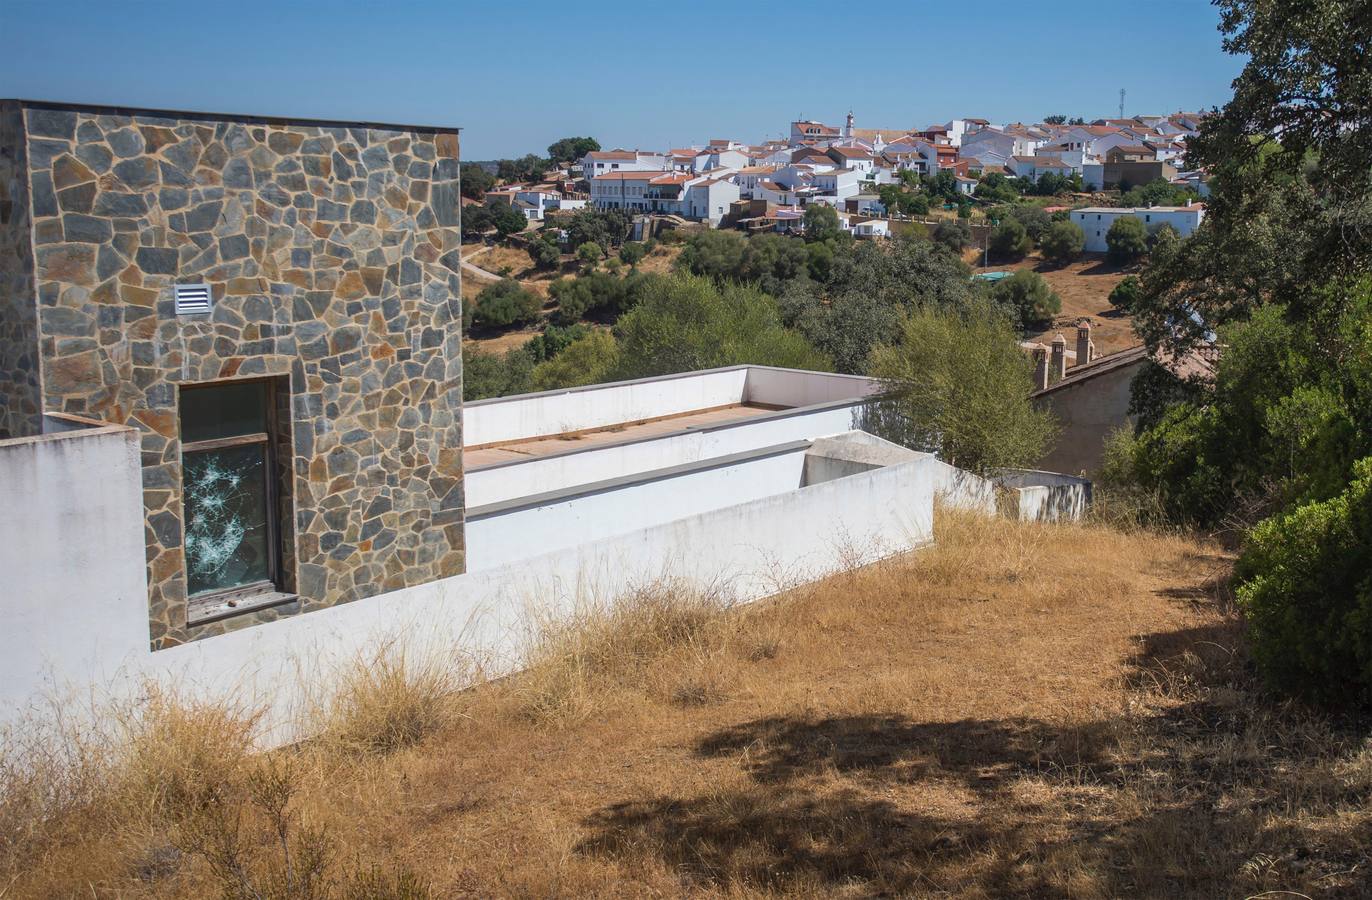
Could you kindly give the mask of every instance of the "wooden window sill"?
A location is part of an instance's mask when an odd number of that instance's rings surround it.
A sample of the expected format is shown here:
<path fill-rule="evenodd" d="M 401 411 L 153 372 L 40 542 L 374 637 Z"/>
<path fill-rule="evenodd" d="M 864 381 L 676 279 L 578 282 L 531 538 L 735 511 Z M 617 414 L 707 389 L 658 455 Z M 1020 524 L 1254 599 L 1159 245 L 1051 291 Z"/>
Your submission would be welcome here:
<path fill-rule="evenodd" d="M 193 627 L 219 621 L 236 616 L 293 603 L 298 600 L 298 595 L 285 593 L 272 588 L 260 590 L 193 598 L 189 601 L 187 613 L 187 624 Z"/>

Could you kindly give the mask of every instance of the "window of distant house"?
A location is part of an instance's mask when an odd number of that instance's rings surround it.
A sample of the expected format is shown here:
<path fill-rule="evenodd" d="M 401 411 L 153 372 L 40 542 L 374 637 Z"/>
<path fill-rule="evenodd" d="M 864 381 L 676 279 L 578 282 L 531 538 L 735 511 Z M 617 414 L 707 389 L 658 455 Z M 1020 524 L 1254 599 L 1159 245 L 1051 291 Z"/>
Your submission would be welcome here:
<path fill-rule="evenodd" d="M 277 523 L 275 519 L 277 481 L 274 448 L 274 391 L 271 379 L 182 387 L 179 400 L 184 524 L 184 545 L 188 593 L 194 607 L 221 600 L 233 608 L 229 598 L 276 591 L 279 584 L 280 555 Z"/>

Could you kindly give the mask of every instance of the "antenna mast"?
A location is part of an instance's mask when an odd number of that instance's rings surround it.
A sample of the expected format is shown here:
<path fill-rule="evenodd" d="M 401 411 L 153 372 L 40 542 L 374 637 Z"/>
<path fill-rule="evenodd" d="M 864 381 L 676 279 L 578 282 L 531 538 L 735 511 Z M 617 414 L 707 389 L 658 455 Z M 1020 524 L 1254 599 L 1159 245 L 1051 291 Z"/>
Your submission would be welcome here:
<path fill-rule="evenodd" d="M 1125 115 L 1125 105 L 1126 91 L 1122 87 L 1119 92 L 1119 118 L 1123 119 Z"/>

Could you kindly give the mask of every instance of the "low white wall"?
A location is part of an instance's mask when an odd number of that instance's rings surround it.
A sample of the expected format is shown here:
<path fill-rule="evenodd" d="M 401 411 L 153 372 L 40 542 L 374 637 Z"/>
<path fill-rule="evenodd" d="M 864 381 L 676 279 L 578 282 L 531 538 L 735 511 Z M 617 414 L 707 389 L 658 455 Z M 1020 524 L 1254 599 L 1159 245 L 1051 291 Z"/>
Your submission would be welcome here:
<path fill-rule="evenodd" d="M 857 404 L 784 412 L 690 431 L 608 445 L 468 470 L 464 478 L 468 509 L 532 495 L 756 449 L 845 432 L 857 426 Z"/>
<path fill-rule="evenodd" d="M 1090 503 L 1092 483 L 1088 480 L 1077 476 L 1032 470 L 1001 470 L 994 475 L 996 483 L 1011 490 L 1013 494 L 1014 513 L 1023 521 L 1041 521 L 1045 522 L 1078 521 L 1084 517 Z"/>
<path fill-rule="evenodd" d="M 801 407 L 841 400 L 863 398 L 879 392 L 880 384 L 876 380 L 860 376 L 755 366 L 748 369 L 745 396 L 747 402 L 792 407 Z"/>
<path fill-rule="evenodd" d="M 200 696 L 231 695 L 268 706 L 266 743 L 279 743 L 296 736 L 292 728 L 304 703 L 329 685 L 336 670 L 390 640 L 402 639 L 412 652 L 450 653 L 459 648 L 481 653 L 497 672 L 516 665 L 527 605 L 566 610 L 580 597 L 612 598 L 658 577 L 675 577 L 728 591 L 740 600 L 764 596 L 851 564 L 868 562 L 930 541 L 932 533 L 932 499 L 939 463 L 929 457 L 751 501 L 497 567 L 314 612 L 153 653 L 148 644 L 136 478 L 113 478 L 90 458 L 63 469 L 89 473 L 88 491 L 103 483 L 115 494 L 96 506 L 76 485 L 61 505 L 80 521 L 65 523 L 96 540 L 110 533 L 102 554 L 112 568 L 99 568 L 94 558 L 71 562 L 65 530 L 36 568 L 8 551 L 9 572 L 33 570 L 23 596 L 7 590 L 0 601 L 7 626 L 0 638 L 4 666 L 0 680 L 0 716 L 12 717 L 39 694 L 88 696 L 93 686 L 123 698 L 137 698 L 146 678 L 160 679 Z M 16 490 L 6 478 L 8 509 L 32 509 L 42 504 L 31 485 L 50 490 L 52 472 L 33 471 Z M 136 466 L 136 442 L 121 434 L 104 462 Z M 6 536 L 13 539 L 20 527 L 10 524 Z M 127 594 L 137 580 L 137 597 Z"/>
<path fill-rule="evenodd" d="M 794 490 L 801 487 L 807 442 L 794 442 L 781 449 L 729 456 L 655 471 L 646 475 L 617 478 L 552 493 L 531 495 L 493 508 L 469 508 L 466 523 L 466 555 L 469 572 L 483 571 L 519 560 L 618 535 L 641 531 L 672 521 Z"/>
<path fill-rule="evenodd" d="M 945 504 L 951 507 L 991 515 L 997 514 L 997 507 L 995 483 L 950 465 L 938 459 L 931 454 L 925 454 L 934 471 L 935 494 Z"/>
<path fill-rule="evenodd" d="M 734 404 L 742 402 L 748 370 L 745 366 L 701 372 L 501 398 L 464 404 L 463 441 L 469 447 L 602 427 Z"/>
<path fill-rule="evenodd" d="M 83 428 L 78 421 L 58 419 L 44 424 L 51 434 L 0 442 L 0 640 L 0 708 L 14 713 L 33 695 L 48 671 L 81 685 L 102 684 L 105 660 L 148 651 L 149 632 L 138 430 L 120 426 Z"/>

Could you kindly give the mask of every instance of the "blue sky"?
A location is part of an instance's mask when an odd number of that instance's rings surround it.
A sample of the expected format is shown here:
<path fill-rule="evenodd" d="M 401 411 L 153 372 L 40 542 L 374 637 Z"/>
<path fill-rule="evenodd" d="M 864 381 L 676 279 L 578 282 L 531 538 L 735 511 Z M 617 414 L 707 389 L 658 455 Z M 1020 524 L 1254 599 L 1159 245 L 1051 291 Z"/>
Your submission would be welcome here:
<path fill-rule="evenodd" d="M 1223 103 L 1242 62 L 1221 52 L 1215 10 L 1203 0 L 1059 0 L 1047 6 L 986 0 L 978 4 L 785 2 L 635 3 L 462 2 L 458 0 L 155 2 L 151 0 L 0 0 L 0 96 L 185 109 L 462 126 L 464 158 L 481 159 L 541 152 L 558 136 L 590 134 L 608 146 L 663 148 L 725 137 L 751 141 L 779 135 L 797 115 L 838 124 L 851 108 L 859 126 L 903 129 L 970 115 L 997 121 L 1036 120 L 1055 112 L 1091 118 L 1114 115 L 1123 86 L 1128 114 L 1191 110 Z"/>

